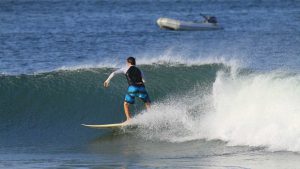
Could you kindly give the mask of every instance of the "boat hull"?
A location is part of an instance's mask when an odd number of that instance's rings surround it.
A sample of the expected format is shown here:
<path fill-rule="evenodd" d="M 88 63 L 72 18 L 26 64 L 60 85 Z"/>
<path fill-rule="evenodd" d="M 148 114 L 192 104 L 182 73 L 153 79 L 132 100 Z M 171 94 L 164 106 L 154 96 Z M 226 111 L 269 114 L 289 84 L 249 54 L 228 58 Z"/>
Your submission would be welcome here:
<path fill-rule="evenodd" d="M 196 22 L 183 21 L 167 18 L 159 18 L 157 21 L 158 26 L 163 29 L 176 30 L 189 31 L 193 31 L 210 30 L 218 30 L 223 29 L 222 27 L 217 24 L 208 23 Z"/>

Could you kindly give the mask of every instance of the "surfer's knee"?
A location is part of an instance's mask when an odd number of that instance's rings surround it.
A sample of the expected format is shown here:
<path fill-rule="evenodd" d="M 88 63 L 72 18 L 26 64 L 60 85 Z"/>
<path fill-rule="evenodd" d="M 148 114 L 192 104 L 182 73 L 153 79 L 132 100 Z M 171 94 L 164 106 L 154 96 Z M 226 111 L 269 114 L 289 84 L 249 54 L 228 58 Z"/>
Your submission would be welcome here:
<path fill-rule="evenodd" d="M 128 102 L 124 102 L 124 106 L 127 106 L 127 108 L 130 104 Z"/>

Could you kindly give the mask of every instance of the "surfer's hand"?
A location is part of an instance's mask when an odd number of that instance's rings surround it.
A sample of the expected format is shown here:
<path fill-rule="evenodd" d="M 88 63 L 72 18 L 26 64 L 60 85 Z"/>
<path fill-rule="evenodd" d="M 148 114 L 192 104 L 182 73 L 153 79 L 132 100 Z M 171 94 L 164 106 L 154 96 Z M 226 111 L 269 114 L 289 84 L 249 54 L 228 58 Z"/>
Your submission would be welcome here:
<path fill-rule="evenodd" d="M 104 87 L 109 87 L 109 81 L 105 81 L 104 83 Z"/>

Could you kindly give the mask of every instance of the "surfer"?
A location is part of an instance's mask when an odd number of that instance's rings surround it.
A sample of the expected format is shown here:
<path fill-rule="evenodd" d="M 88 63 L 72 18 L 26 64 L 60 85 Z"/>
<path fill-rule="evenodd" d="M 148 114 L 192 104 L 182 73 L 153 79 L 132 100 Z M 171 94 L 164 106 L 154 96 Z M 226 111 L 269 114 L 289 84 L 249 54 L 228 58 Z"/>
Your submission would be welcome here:
<path fill-rule="evenodd" d="M 104 87 L 109 87 L 110 80 L 117 74 L 121 74 L 119 73 L 125 74 L 126 77 L 128 82 L 129 87 L 128 88 L 126 96 L 125 94 L 124 106 L 124 110 L 126 117 L 126 121 L 130 120 L 131 116 L 129 109 L 129 104 L 134 104 L 135 100 L 135 97 L 139 97 L 145 104 L 145 105 L 148 111 L 149 110 L 151 101 L 147 92 L 144 84 L 145 82 L 143 74 L 141 70 L 135 66 L 136 62 L 134 57 L 128 57 L 127 60 L 127 66 L 123 68 L 117 70 L 110 74 L 110 75 L 104 83 Z"/>

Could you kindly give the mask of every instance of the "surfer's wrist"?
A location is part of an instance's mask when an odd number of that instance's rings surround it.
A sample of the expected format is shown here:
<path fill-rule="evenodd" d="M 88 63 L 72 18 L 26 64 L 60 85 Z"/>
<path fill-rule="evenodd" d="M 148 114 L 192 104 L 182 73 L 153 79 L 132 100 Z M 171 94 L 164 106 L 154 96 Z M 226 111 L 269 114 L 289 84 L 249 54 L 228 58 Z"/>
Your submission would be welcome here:
<path fill-rule="evenodd" d="M 108 80 L 104 81 L 104 87 L 108 87 L 110 82 L 111 81 Z"/>

